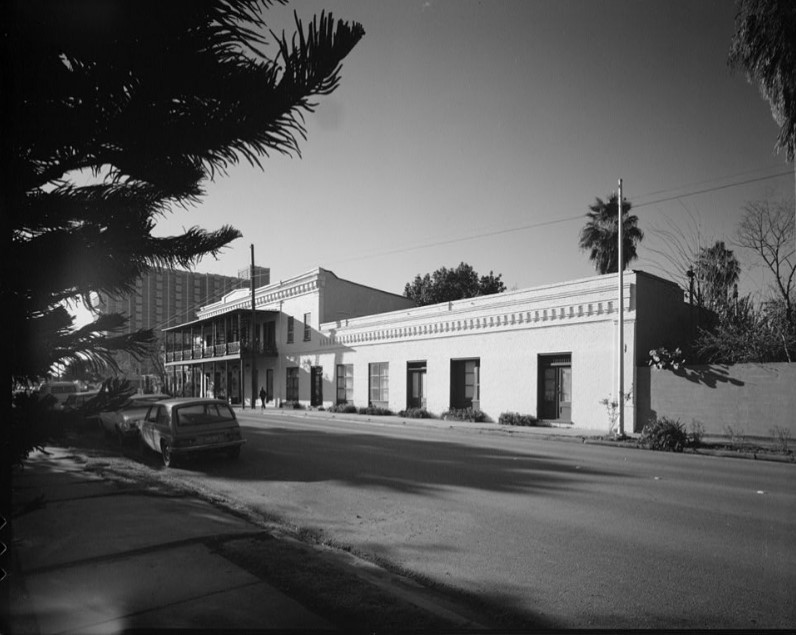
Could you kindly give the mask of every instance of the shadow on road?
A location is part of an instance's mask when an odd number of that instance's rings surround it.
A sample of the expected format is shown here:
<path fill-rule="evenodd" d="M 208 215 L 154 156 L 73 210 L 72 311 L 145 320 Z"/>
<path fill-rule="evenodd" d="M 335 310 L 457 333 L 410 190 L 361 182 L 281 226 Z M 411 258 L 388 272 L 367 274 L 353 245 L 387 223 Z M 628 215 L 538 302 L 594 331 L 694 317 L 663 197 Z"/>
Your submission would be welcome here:
<path fill-rule="evenodd" d="M 626 473 L 591 468 L 580 465 L 576 460 L 560 459 L 525 452 L 483 447 L 458 442 L 403 439 L 379 434 L 330 432 L 279 427 L 266 429 L 244 426 L 244 433 L 248 441 L 239 463 L 197 461 L 193 466 L 186 464 L 186 469 L 209 469 L 215 475 L 234 479 L 300 482 L 334 481 L 358 487 L 375 488 L 404 493 L 429 494 L 446 487 L 460 487 L 507 493 L 546 493 L 576 488 L 590 477 L 628 477 Z"/>

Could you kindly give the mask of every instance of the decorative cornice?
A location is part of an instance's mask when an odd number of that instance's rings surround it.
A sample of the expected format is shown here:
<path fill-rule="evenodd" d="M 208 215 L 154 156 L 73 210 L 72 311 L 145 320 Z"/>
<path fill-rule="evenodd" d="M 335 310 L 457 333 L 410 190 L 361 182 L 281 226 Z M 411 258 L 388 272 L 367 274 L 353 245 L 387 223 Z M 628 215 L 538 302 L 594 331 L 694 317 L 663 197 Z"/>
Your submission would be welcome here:
<path fill-rule="evenodd" d="M 321 286 L 319 269 L 315 271 L 285 282 L 268 285 L 255 290 L 255 308 L 278 310 L 280 302 L 301 296 L 317 292 Z M 198 313 L 198 319 L 204 319 L 214 317 L 236 310 L 251 308 L 251 295 L 231 302 L 222 301 L 202 308 Z"/>
<path fill-rule="evenodd" d="M 322 333 L 321 346 L 336 347 L 367 343 L 377 343 L 456 336 L 468 334 L 547 327 L 617 319 L 616 287 L 601 285 L 580 286 L 579 293 L 564 293 L 558 292 L 546 293 L 518 292 L 463 301 L 359 318 L 340 323 L 321 324 Z M 632 302 L 632 281 L 628 280 L 624 286 L 625 304 L 628 322 L 636 318 Z"/>

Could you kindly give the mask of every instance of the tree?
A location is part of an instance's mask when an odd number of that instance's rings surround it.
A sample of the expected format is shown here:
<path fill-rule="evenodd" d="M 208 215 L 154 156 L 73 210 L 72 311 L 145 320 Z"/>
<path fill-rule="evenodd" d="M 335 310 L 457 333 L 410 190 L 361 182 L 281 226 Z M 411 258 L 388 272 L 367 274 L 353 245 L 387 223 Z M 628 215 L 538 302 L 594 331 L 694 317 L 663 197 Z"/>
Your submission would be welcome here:
<path fill-rule="evenodd" d="M 737 239 L 739 245 L 751 250 L 758 256 L 773 275 L 775 295 L 784 308 L 784 314 L 786 322 L 796 327 L 796 318 L 793 311 L 794 277 L 796 273 L 796 248 L 793 243 L 796 238 L 796 226 L 791 209 L 794 203 L 787 201 L 772 203 L 766 199 L 748 203 L 738 229 Z"/>
<path fill-rule="evenodd" d="M 488 275 L 479 277 L 471 265 L 462 262 L 456 269 L 450 269 L 443 267 L 422 277 L 418 274 L 412 282 L 405 285 L 404 296 L 412 299 L 420 306 L 504 292 L 505 286 L 501 279 L 502 274 L 494 275 L 491 270 Z"/>
<path fill-rule="evenodd" d="M 597 197 L 595 204 L 590 206 L 587 215 L 588 221 L 581 231 L 579 245 L 582 251 L 589 251 L 589 257 L 599 274 L 616 273 L 618 269 L 618 193 L 610 194 L 606 202 Z M 623 240 L 623 270 L 633 260 L 637 258 L 636 246 L 643 238 L 643 232 L 638 227 L 638 217 L 629 213 L 632 206 L 629 201 L 623 199 L 622 206 Z"/>
<path fill-rule="evenodd" d="M 785 321 L 781 302 L 775 301 L 758 306 L 746 295 L 718 315 L 717 323 L 708 329 L 701 329 L 694 345 L 698 361 L 705 363 L 730 364 L 743 363 L 792 362 L 796 354 L 796 329 Z"/>
<path fill-rule="evenodd" d="M 716 241 L 713 246 L 701 248 L 694 265 L 694 276 L 696 284 L 696 302 L 698 306 L 704 307 L 718 313 L 726 309 L 729 304 L 732 294 L 737 291 L 737 284 L 740 274 L 740 265 L 732 251 L 726 248 L 724 241 Z"/>
<path fill-rule="evenodd" d="M 744 69 L 749 81 L 757 83 L 764 98 L 769 102 L 774 119 L 781 128 L 775 148 L 785 150 L 788 161 L 793 161 L 796 153 L 796 4 L 791 0 L 739 0 L 735 23 L 736 30 L 731 42 L 728 62 L 732 69 Z"/>
<path fill-rule="evenodd" d="M 3 152 L 8 156 L 2 215 L 11 235 L 1 300 L 7 313 L 6 361 L 14 378 L 37 378 L 48 374 L 55 364 L 85 363 L 93 367 L 113 366 L 113 353 L 123 350 L 140 357 L 154 341 L 151 332 L 108 336 L 125 323 L 121 315 L 100 315 L 93 323 L 75 331 L 64 303 L 79 297 L 88 307 L 91 292 L 117 294 L 132 291 L 137 277 L 155 267 L 192 267 L 205 255 L 214 255 L 241 234 L 230 225 L 211 232 L 194 227 L 177 236 L 153 237 L 155 220 L 175 207 L 196 204 L 203 194 L 203 184 L 242 159 L 256 166 L 271 151 L 300 155 L 298 139 L 305 136 L 303 113 L 314 111 L 314 97 L 331 93 L 338 85 L 341 62 L 363 36 L 362 26 L 338 21 L 323 13 L 305 28 L 296 17 L 296 36 L 274 36 L 277 45 L 274 57 L 265 55 L 267 27 L 262 13 L 269 0 L 172 0 L 168 2 L 75 0 L 66 3 L 29 0 L 12 3 L 7 13 L 4 42 L 8 73 L 4 73 Z"/>

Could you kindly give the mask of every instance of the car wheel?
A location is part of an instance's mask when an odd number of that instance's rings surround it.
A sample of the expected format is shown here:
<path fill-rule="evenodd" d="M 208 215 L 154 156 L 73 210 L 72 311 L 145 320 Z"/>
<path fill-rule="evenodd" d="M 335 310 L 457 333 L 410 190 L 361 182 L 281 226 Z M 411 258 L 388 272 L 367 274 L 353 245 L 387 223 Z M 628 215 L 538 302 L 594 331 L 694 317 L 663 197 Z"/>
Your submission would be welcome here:
<path fill-rule="evenodd" d="M 231 460 L 235 460 L 239 458 L 241 452 L 241 448 L 242 447 L 238 446 L 227 450 L 227 457 Z"/>
<path fill-rule="evenodd" d="M 163 462 L 165 467 L 173 467 L 175 464 L 175 458 L 172 452 L 171 446 L 169 442 L 164 440 L 165 441 L 161 441 L 161 453 Z"/>

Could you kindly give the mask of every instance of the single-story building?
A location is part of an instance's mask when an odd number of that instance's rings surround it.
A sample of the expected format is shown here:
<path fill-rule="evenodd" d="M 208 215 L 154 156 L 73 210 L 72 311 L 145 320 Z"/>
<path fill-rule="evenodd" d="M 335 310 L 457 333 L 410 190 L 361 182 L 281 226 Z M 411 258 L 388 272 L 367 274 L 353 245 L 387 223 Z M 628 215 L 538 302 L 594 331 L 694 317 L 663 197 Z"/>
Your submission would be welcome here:
<path fill-rule="evenodd" d="M 165 330 L 165 363 L 171 389 L 175 394 L 214 395 L 247 407 L 252 405 L 252 362 L 256 373 L 255 386 L 264 388 L 269 401 L 277 405 L 293 402 L 309 407 L 329 407 L 336 404 L 385 407 L 395 412 L 421 407 L 438 416 L 451 409 L 476 408 L 495 421 L 503 411 L 529 414 L 544 420 L 585 429 L 608 429 L 608 415 L 603 400 L 617 396 L 618 307 L 616 273 L 417 308 L 408 298 L 344 280 L 320 267 L 294 278 L 260 287 L 254 291 L 254 311 L 251 290 L 237 290 L 200 310 L 196 321 Z M 636 421 L 633 391 L 637 365 L 646 365 L 650 348 L 683 344 L 694 329 L 692 309 L 677 284 L 638 270 L 624 273 L 624 386 L 631 396 L 625 407 L 625 430 L 639 429 L 644 423 Z"/>

